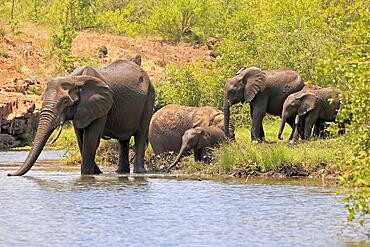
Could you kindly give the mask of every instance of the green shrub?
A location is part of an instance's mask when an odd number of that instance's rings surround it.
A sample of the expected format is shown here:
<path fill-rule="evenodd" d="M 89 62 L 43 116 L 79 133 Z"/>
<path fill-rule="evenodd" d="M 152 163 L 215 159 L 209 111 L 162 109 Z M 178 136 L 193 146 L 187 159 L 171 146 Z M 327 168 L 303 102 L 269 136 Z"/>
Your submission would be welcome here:
<path fill-rule="evenodd" d="M 69 72 L 70 72 L 74 69 L 73 62 L 75 61 L 75 57 L 71 54 L 72 43 L 77 34 L 73 27 L 69 26 L 63 26 L 61 30 L 62 31 L 57 32 L 52 35 L 52 44 L 53 44 L 51 52 L 57 57 L 60 63 L 61 70 L 65 70 Z"/>
<path fill-rule="evenodd" d="M 130 17 L 133 13 L 135 7 L 131 2 L 124 9 L 108 10 L 103 12 L 97 16 L 97 25 L 101 27 L 104 30 L 117 34 L 123 34 L 131 36 L 137 35 L 140 31 L 141 25 L 134 21 L 130 21 Z"/>
<path fill-rule="evenodd" d="M 205 0 L 180 0 L 176 1 L 166 0 L 161 0 L 153 9 L 148 21 L 150 26 L 153 31 L 161 35 L 162 37 L 172 39 L 178 41 L 203 21 L 207 19 L 209 16 L 207 5 L 209 1 Z"/>

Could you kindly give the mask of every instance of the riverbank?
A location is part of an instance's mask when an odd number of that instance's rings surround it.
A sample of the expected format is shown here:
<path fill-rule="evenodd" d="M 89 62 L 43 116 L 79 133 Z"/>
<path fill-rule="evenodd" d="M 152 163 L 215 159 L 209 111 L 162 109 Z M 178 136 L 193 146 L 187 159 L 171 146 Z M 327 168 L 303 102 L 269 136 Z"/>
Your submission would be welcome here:
<path fill-rule="evenodd" d="M 192 175 L 199 176 L 248 178 L 256 177 L 269 178 L 301 177 L 320 178 L 338 178 L 341 172 L 341 163 L 350 152 L 350 146 L 344 142 L 346 136 L 336 137 L 300 142 L 296 145 L 289 144 L 287 140 L 290 133 L 290 127 L 286 128 L 283 136 L 284 140 L 278 140 L 276 136 L 279 126 L 278 119 L 268 119 L 264 126 L 267 139 L 269 143 L 256 144 L 250 141 L 249 127 L 236 129 L 236 141 L 223 144 L 207 153 L 205 163 L 201 162 L 195 162 L 192 155 L 183 158 L 180 163 L 181 167 L 179 170 L 173 169 L 170 174 Z M 44 148 L 50 150 L 65 150 L 71 155 L 64 158 L 63 163 L 66 166 L 79 166 L 80 162 L 80 157 L 74 132 L 72 126 L 66 126 L 56 144 Z M 114 166 L 118 161 L 118 145 L 115 140 L 102 140 L 101 144 L 98 150 L 96 159 L 99 166 Z M 168 173 L 164 168 L 172 162 L 175 158 L 177 154 L 166 154 L 155 156 L 149 144 L 147 149 L 145 158 L 147 170 L 151 173 Z M 21 149 L 26 151 L 30 147 L 26 147 Z M 134 155 L 131 150 L 130 157 Z"/>

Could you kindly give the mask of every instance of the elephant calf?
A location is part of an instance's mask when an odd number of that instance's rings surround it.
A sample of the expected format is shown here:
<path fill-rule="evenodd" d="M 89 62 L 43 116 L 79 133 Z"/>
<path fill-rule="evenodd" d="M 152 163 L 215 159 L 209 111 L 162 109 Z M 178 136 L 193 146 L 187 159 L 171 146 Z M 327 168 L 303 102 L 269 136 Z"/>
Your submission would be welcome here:
<path fill-rule="evenodd" d="M 213 107 L 205 106 L 207 107 L 192 107 L 173 104 L 169 104 L 157 111 L 152 118 L 149 129 L 149 140 L 155 154 L 157 155 L 166 152 L 179 152 L 181 147 L 182 137 L 186 130 L 198 127 L 204 127 L 213 126 L 218 128 L 223 131 L 224 123 L 224 116 L 223 112 Z M 234 138 L 234 127 L 230 122 L 231 137 Z"/>
<path fill-rule="evenodd" d="M 180 151 L 175 161 L 170 165 L 168 169 L 174 168 L 179 161 L 182 156 L 188 151 L 194 149 L 194 157 L 195 161 L 202 161 L 202 155 L 204 152 L 205 148 L 209 147 L 213 147 L 226 139 L 226 135 L 223 131 L 216 127 L 211 126 L 209 127 L 198 127 L 187 130 L 182 137 L 182 143 Z"/>
<path fill-rule="evenodd" d="M 292 133 L 290 138 L 292 143 L 296 142 L 299 138 L 299 134 L 302 130 L 302 139 L 309 139 L 312 134 L 312 129 L 314 124 L 318 124 L 324 122 L 335 122 L 336 117 L 340 106 L 341 92 L 339 89 L 331 88 L 322 88 L 317 90 L 306 90 L 295 93 L 288 96 L 283 105 L 282 117 L 278 134 L 278 138 L 280 139 L 286 122 L 290 119 L 294 119 L 294 124 Z"/>

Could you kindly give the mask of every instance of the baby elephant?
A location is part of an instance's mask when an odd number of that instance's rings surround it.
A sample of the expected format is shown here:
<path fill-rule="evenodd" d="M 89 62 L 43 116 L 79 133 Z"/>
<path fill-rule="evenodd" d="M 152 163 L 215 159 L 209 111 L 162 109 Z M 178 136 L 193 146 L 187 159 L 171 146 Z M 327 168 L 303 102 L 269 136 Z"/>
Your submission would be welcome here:
<path fill-rule="evenodd" d="M 312 134 L 312 129 L 315 123 L 330 122 L 335 122 L 336 117 L 340 106 L 341 92 L 339 89 L 331 88 L 323 88 L 316 90 L 307 90 L 298 92 L 290 95 L 285 101 L 283 107 L 282 118 L 280 128 L 278 135 L 279 139 L 281 139 L 281 135 L 284 128 L 285 122 L 288 118 L 295 118 L 293 130 L 291 137 L 291 143 L 295 143 L 298 139 L 301 131 L 302 139 L 309 139 Z"/>
<path fill-rule="evenodd" d="M 180 151 L 175 161 L 169 166 L 168 170 L 174 167 L 179 161 L 182 156 L 189 150 L 194 149 L 194 157 L 195 161 L 201 161 L 203 152 L 205 148 L 209 147 L 213 147 L 226 139 L 225 133 L 220 129 L 216 127 L 211 126 L 207 127 L 200 127 L 192 128 L 186 131 L 182 137 L 182 143 Z"/>

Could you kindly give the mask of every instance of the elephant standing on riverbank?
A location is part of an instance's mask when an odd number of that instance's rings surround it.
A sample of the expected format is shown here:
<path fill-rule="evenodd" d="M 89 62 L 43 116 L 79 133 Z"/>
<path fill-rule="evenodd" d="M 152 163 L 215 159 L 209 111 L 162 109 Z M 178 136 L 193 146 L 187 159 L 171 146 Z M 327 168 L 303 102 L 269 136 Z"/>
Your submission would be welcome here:
<path fill-rule="evenodd" d="M 193 107 L 170 104 L 162 108 L 155 113 L 152 118 L 149 130 L 149 141 L 156 155 L 165 152 L 173 151 L 178 153 L 180 150 L 183 136 L 186 130 L 197 127 L 203 127 L 214 126 L 223 131 L 224 123 L 224 117 L 223 112 L 213 107 L 205 106 L 207 107 Z M 231 133 L 230 137 L 234 138 L 234 129 L 232 124 L 230 124 Z"/>
<path fill-rule="evenodd" d="M 228 129 L 230 117 L 230 107 L 235 104 L 240 102 L 250 103 L 250 109 L 252 121 L 251 136 L 251 141 L 264 141 L 265 137 L 262 122 L 265 115 L 267 113 L 274 115 L 281 115 L 283 104 L 288 95 L 301 90 L 304 86 L 304 81 L 298 73 L 290 69 L 281 69 L 264 71 L 255 67 L 251 67 L 249 68 L 243 68 L 233 77 L 227 80 L 224 89 L 224 127 L 226 136 L 230 136 Z M 287 122 L 293 127 L 294 122 Z"/>
<path fill-rule="evenodd" d="M 81 169 L 81 175 L 88 175 L 102 173 L 95 162 L 95 156 L 101 137 L 117 139 L 120 145 L 119 163 L 117 173 L 130 173 L 128 154 L 130 137 L 135 136 L 135 151 L 134 172 L 138 173 L 145 172 L 144 163 L 144 155 L 149 125 L 152 116 L 155 94 L 154 89 L 146 72 L 138 65 L 128 60 L 118 60 L 103 68 L 83 67 L 78 68 L 68 76 L 55 78 L 49 81 L 43 96 L 43 106 L 41 110 L 39 124 L 32 148 L 22 166 L 15 172 L 8 175 L 15 176 L 20 176 L 29 171 L 35 162 L 53 131 L 59 126 L 58 137 L 62 126 L 66 121 L 72 120 L 82 158 Z"/>
<path fill-rule="evenodd" d="M 336 118 L 340 105 L 341 96 L 341 92 L 339 89 L 331 88 L 323 88 L 316 90 L 306 90 L 295 93 L 288 96 L 283 105 L 282 117 L 278 134 L 278 138 L 280 139 L 286 122 L 290 119 L 294 119 L 295 123 L 292 133 L 291 142 L 296 142 L 299 137 L 299 132 L 303 131 L 302 139 L 308 139 L 311 137 L 314 124 L 317 125 L 324 122 L 334 122 Z"/>
<path fill-rule="evenodd" d="M 170 165 L 168 169 L 170 169 L 176 165 L 184 154 L 190 150 L 194 149 L 194 157 L 195 161 L 202 161 L 202 155 L 207 147 L 213 147 L 226 139 L 226 136 L 223 130 L 213 126 L 209 127 L 198 127 L 187 130 L 182 137 L 182 143 L 180 151 L 175 161 Z"/>

